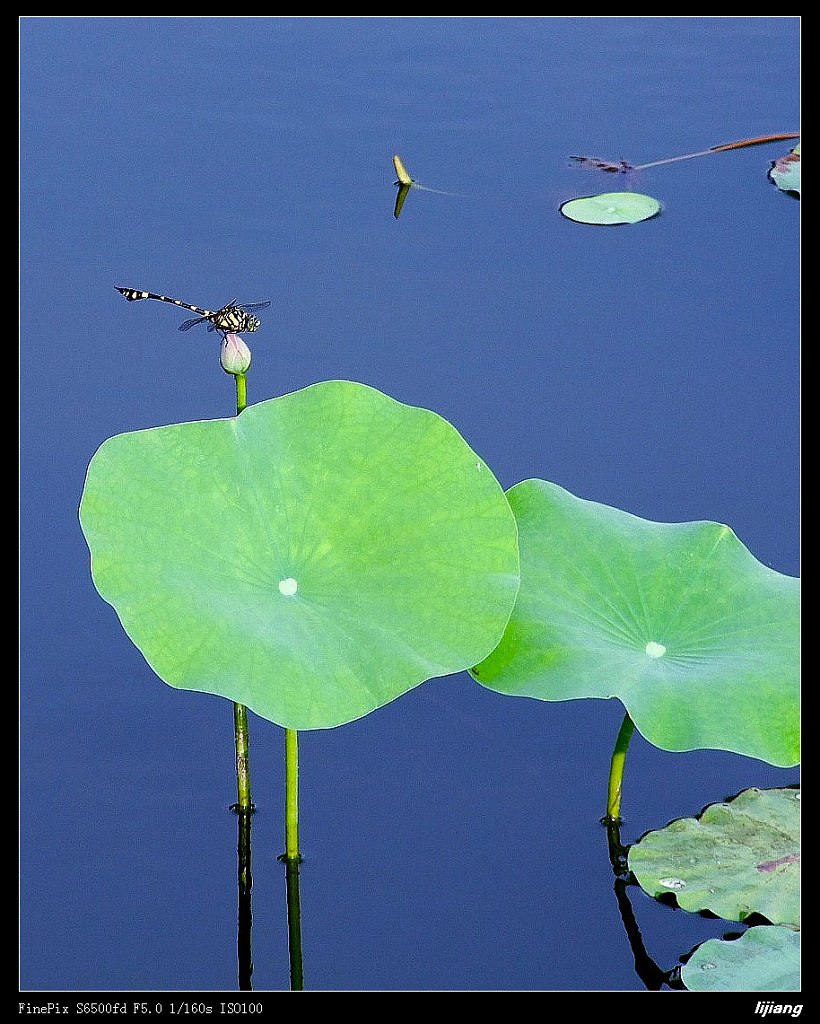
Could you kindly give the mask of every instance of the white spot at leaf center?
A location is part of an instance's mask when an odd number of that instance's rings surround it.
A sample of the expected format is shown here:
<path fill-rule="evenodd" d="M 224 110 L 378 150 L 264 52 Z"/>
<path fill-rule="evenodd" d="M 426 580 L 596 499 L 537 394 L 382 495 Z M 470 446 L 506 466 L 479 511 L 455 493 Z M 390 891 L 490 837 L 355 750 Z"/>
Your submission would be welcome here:
<path fill-rule="evenodd" d="M 297 581 L 291 577 L 280 580 L 278 586 L 280 593 L 284 596 L 292 596 L 297 592 L 298 586 Z"/>
<path fill-rule="evenodd" d="M 662 657 L 666 652 L 667 648 L 662 644 L 657 643 L 652 640 L 645 645 L 645 651 L 648 657 L 656 659 Z"/>

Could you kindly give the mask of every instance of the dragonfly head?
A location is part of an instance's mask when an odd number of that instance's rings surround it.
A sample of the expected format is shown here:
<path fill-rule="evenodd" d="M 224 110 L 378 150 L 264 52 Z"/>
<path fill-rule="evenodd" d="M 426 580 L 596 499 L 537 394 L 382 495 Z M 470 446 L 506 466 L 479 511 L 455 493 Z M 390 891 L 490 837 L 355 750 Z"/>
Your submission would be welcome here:
<path fill-rule="evenodd" d="M 261 325 L 261 320 L 257 317 L 252 315 L 248 315 L 247 324 L 245 330 L 249 332 L 254 332 L 258 330 Z"/>

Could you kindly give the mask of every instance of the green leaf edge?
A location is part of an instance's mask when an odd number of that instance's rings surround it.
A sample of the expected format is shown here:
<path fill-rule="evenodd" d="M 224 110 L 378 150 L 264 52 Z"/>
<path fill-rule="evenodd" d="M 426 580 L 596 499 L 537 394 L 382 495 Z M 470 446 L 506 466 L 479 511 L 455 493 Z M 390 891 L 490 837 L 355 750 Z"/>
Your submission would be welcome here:
<path fill-rule="evenodd" d="M 784 925 L 759 925 L 748 929 L 737 939 L 731 940 L 712 938 L 700 944 L 681 968 L 681 979 L 689 991 L 800 991 L 800 931 Z M 777 950 L 770 948 L 765 962 L 777 963 L 776 959 L 792 955 L 797 957 L 793 975 L 787 974 L 784 985 L 771 986 L 769 977 L 765 977 L 766 984 L 757 988 L 735 987 L 730 984 L 714 988 L 710 986 L 703 987 L 693 984 L 694 980 L 704 976 L 704 970 L 716 970 L 720 974 L 728 971 L 731 979 L 733 968 L 732 963 L 721 965 L 725 947 L 760 942 L 766 932 L 776 932 L 779 939 L 782 935 L 783 943 L 796 948 Z"/>

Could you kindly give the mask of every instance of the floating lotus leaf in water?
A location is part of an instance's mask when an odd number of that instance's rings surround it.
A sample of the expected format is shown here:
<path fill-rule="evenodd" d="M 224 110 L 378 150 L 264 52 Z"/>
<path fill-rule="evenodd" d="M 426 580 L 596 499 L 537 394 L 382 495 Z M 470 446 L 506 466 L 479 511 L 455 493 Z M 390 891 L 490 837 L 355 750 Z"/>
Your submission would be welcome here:
<path fill-rule="evenodd" d="M 800 144 L 798 143 L 791 152 L 775 161 L 769 173 L 770 178 L 780 190 L 800 196 L 801 190 L 801 169 Z"/>
<path fill-rule="evenodd" d="M 681 978 L 688 989 L 695 991 L 800 991 L 800 933 L 783 926 L 756 926 L 748 930 L 738 939 L 730 941 L 715 939 L 707 940 L 698 947 L 681 970 Z M 791 1016 L 790 1011 L 781 1011 L 786 1016 Z"/>
<path fill-rule="evenodd" d="M 660 212 L 661 206 L 657 200 L 647 195 L 629 192 L 612 192 L 570 200 L 559 207 L 560 212 L 569 219 L 579 223 L 594 225 L 609 225 L 632 224 L 654 217 Z"/>
<path fill-rule="evenodd" d="M 113 437 L 103 444 L 91 462 L 79 512 L 92 557 L 93 578 L 101 595 L 115 608 L 126 631 L 158 675 L 173 687 L 220 694 L 287 728 L 331 728 L 364 715 L 431 677 L 463 670 L 488 653 L 500 639 L 519 586 L 516 525 L 503 491 L 489 470 L 451 425 L 432 412 L 404 405 L 362 384 L 333 380 L 248 408 L 237 418 L 177 424 Z"/>
<path fill-rule="evenodd" d="M 728 527 L 708 522 L 668 524 L 647 521 L 611 507 L 578 498 L 555 484 L 531 479 L 511 488 L 507 495 L 518 522 L 521 557 L 521 586 L 515 609 L 499 647 L 471 672 L 482 685 L 506 694 L 556 701 L 587 697 L 620 697 L 640 732 L 652 743 L 667 750 L 718 748 L 753 756 L 784 767 L 799 762 L 798 581 L 758 563 Z"/>
<path fill-rule="evenodd" d="M 773 923 L 798 926 L 800 910 L 800 793 L 792 789 L 747 789 L 729 802 L 709 805 L 698 818 L 676 819 L 664 828 L 647 833 L 628 852 L 629 867 L 645 892 L 654 897 L 673 893 L 679 906 L 693 912 L 708 910 L 728 920 L 741 921 L 756 912 Z"/>

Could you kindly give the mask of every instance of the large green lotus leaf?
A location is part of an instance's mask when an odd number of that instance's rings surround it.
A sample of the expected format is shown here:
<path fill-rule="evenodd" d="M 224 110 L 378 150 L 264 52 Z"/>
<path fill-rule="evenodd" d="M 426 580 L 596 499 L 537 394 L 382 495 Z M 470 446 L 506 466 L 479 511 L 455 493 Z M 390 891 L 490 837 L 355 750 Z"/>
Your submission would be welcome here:
<path fill-rule="evenodd" d="M 700 945 L 681 969 L 681 978 L 688 989 L 695 991 L 800 991 L 800 933 L 783 926 L 758 926 L 749 929 L 737 940 L 710 939 Z"/>
<path fill-rule="evenodd" d="M 248 408 L 237 418 L 172 425 L 112 437 L 99 448 L 90 465 L 80 510 L 97 590 L 116 610 L 125 629 L 157 674 L 172 686 L 222 695 L 287 728 L 331 728 L 364 715 L 431 677 L 465 669 L 494 648 L 506 626 L 518 586 L 517 527 L 502 489 L 488 468 L 451 425 L 433 412 L 404 405 L 362 384 L 332 380 Z"/>
<path fill-rule="evenodd" d="M 628 850 L 629 867 L 645 892 L 654 897 L 673 893 L 680 907 L 693 912 L 708 910 L 728 920 L 741 921 L 757 912 L 773 923 L 798 926 L 800 909 L 800 792 L 790 789 L 747 789 L 729 802 L 712 804 L 697 818 L 676 819 L 664 828 L 646 834 Z"/>
<path fill-rule="evenodd" d="M 773 164 L 768 175 L 779 189 L 785 192 L 794 194 L 799 197 L 801 193 L 801 168 L 800 145 L 799 142 L 790 153 L 776 160 Z"/>
<path fill-rule="evenodd" d="M 728 527 L 710 521 L 669 524 L 647 521 L 617 509 L 577 497 L 552 483 L 530 479 L 511 488 L 507 495 L 518 522 L 521 557 L 521 586 L 515 609 L 499 647 L 471 672 L 479 682 L 498 692 L 547 700 L 620 697 L 641 734 L 660 748 L 678 751 L 699 748 L 721 748 L 786 766 L 799 762 L 798 580 L 776 572 L 757 561 Z"/>
<path fill-rule="evenodd" d="M 661 209 L 660 203 L 654 198 L 644 194 L 629 192 L 613 192 L 575 199 L 562 204 L 559 209 L 565 217 L 579 223 L 602 226 L 611 226 L 625 224 L 634 224 L 658 215 Z"/>

